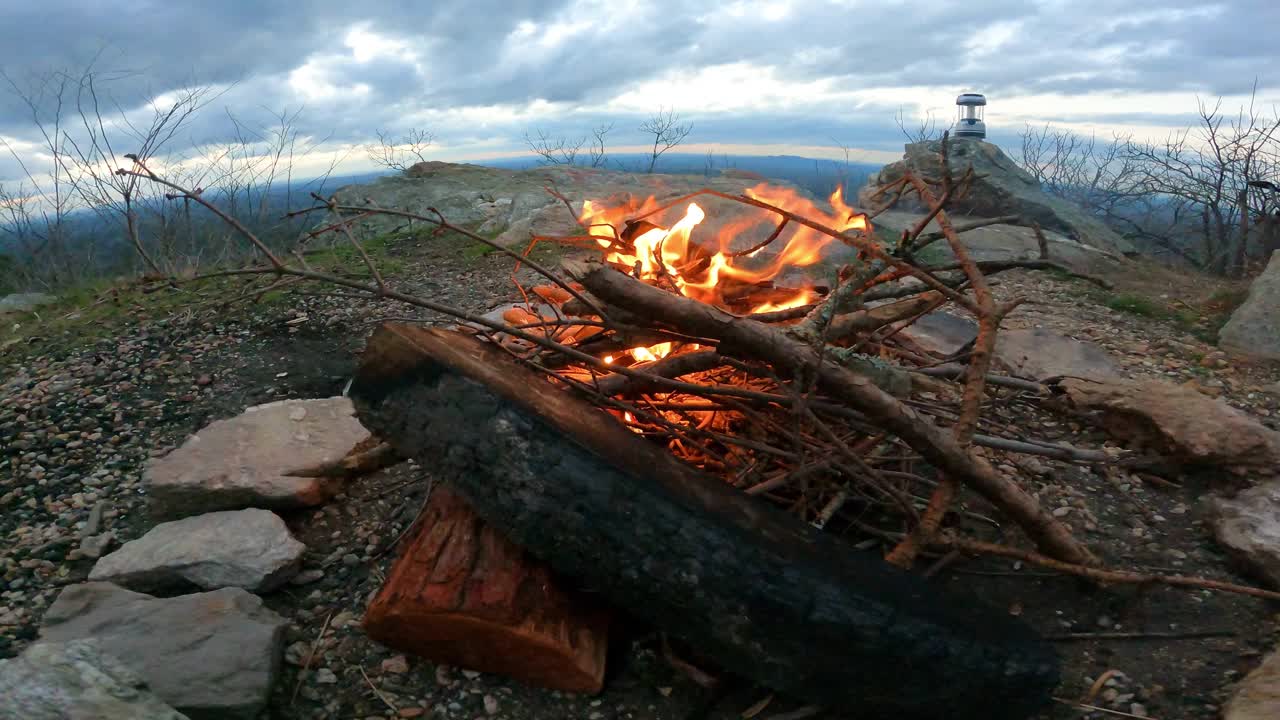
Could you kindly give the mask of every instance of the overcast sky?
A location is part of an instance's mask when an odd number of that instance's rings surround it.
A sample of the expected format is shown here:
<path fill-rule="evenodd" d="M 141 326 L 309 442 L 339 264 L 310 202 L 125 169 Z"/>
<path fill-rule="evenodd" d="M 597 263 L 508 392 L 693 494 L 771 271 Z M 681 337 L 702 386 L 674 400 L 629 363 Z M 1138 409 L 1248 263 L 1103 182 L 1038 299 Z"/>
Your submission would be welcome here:
<path fill-rule="evenodd" d="M 884 160 L 903 143 L 893 117 L 899 107 L 915 118 L 931 110 L 950 121 L 958 92 L 983 91 L 993 139 L 1008 140 L 1027 122 L 1160 136 L 1193 120 L 1197 97 L 1223 96 L 1238 106 L 1256 80 L 1264 103 L 1280 102 L 1280 1 L 1142 3 L 1092 0 L 860 1 L 852 0 L 752 2 L 587 0 L 548 1 L 510 0 L 328 1 L 43 0 L 3 2 L 0 8 L 0 68 L 24 88 L 43 71 L 78 68 L 95 56 L 102 72 L 125 71 L 109 85 L 112 98 L 129 109 L 148 98 L 199 83 L 225 91 L 178 141 L 215 142 L 230 131 L 224 107 L 253 123 L 273 112 L 302 110 L 298 126 L 336 152 L 370 139 L 376 129 L 430 128 L 438 138 L 437 157 L 474 160 L 520 150 L 523 131 L 541 127 L 554 134 L 580 134 L 606 118 L 617 122 L 610 142 L 624 147 L 642 142 L 636 125 L 658 106 L 673 108 L 694 123 L 690 150 L 713 144 L 756 146 L 763 153 L 829 154 L 837 142 L 861 149 L 866 159 Z M 20 149 L 37 140 L 27 108 L 9 94 L 0 92 L 0 135 Z M 354 171 L 368 167 L 361 153 L 353 153 L 346 166 Z M 14 176 L 14 164 L 0 159 L 0 179 Z"/>

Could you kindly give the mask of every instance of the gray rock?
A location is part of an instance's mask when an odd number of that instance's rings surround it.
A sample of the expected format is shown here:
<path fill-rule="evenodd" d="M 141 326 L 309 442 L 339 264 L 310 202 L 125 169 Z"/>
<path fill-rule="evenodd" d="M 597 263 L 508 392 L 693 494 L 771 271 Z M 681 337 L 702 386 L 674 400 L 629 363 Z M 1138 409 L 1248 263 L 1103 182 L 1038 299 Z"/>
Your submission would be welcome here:
<path fill-rule="evenodd" d="M 1273 720 L 1280 717 L 1280 649 L 1265 658 L 1262 663 L 1239 683 L 1232 698 L 1228 701 L 1223 709 L 1223 720 Z"/>
<path fill-rule="evenodd" d="M 43 305 L 47 305 L 56 301 L 54 296 L 41 293 L 16 293 L 0 298 L 0 314 L 29 312 Z"/>
<path fill-rule="evenodd" d="M 1094 379 L 1108 379 L 1119 377 L 1119 368 L 1108 354 L 1096 344 L 1078 340 L 1040 328 L 1026 329 L 1004 329 L 999 332 L 994 355 L 998 364 L 1016 376 L 1039 380 L 1054 377 L 1078 377 Z M 958 352 L 977 337 L 977 325 L 971 319 L 936 310 L 924 316 L 902 333 L 927 350 L 946 356 Z"/>
<path fill-rule="evenodd" d="M 140 538 L 127 543 L 98 562 L 88 576 L 91 581 L 111 582 L 141 592 L 163 591 L 192 584 L 206 590 L 228 587 L 239 587 L 255 593 L 268 592 L 288 582 L 300 568 L 305 546 L 294 538 L 283 521 L 271 511 L 256 509 L 221 511 L 159 524 Z"/>
<path fill-rule="evenodd" d="M 1213 498 L 1210 502 L 1210 521 L 1215 537 L 1239 562 L 1274 588 L 1280 589 L 1280 481 L 1271 481 L 1241 492 L 1233 498 Z"/>
<path fill-rule="evenodd" d="M 45 614 L 40 633 L 41 640 L 56 642 L 93 638 L 103 651 L 121 660 L 150 686 L 158 697 L 196 720 L 255 719 L 266 705 L 281 664 L 286 621 L 263 605 L 260 599 L 241 589 L 232 588 L 165 599 L 136 593 L 108 583 L 87 583 L 66 587 Z"/>
<path fill-rule="evenodd" d="M 110 531 L 109 532 L 88 536 L 82 539 L 79 545 L 80 556 L 85 558 L 98 559 L 115 540 L 115 536 L 114 532 Z"/>
<path fill-rule="evenodd" d="M 341 481 L 331 478 L 306 476 L 320 466 L 340 459 L 370 435 L 356 419 L 349 398 L 335 397 L 326 399 L 281 401 L 253 407 L 236 417 L 215 422 L 196 433 L 174 451 L 149 463 L 144 473 L 152 514 L 163 520 L 214 511 L 256 507 L 275 509 L 288 509 L 318 505 L 340 491 Z"/>
<path fill-rule="evenodd" d="M 1040 380 L 1063 376 L 1099 379 L 1118 377 L 1120 373 L 1118 366 L 1104 350 L 1093 343 L 1077 340 L 1040 328 L 1003 330 L 998 333 L 995 354 L 997 361 L 1017 376 Z"/>
<path fill-rule="evenodd" d="M 1280 251 L 1276 251 L 1272 256 L 1265 270 L 1254 280 L 1244 303 L 1236 309 L 1219 333 L 1219 343 L 1222 348 L 1235 354 L 1257 359 L 1280 360 Z"/>
<path fill-rule="evenodd" d="M 97 643 L 87 640 L 77 640 L 64 643 L 39 643 L 30 647 L 18 657 L 0 662 L 0 720 L 181 720 L 188 718 L 159 699 L 136 673 L 115 658 L 102 652 Z"/>
<path fill-rule="evenodd" d="M 977 140 L 952 140 L 949 153 L 950 166 L 957 175 L 972 166 L 976 174 L 968 192 L 953 200 L 948 210 L 955 215 L 967 214 L 979 217 L 995 217 L 1018 214 L 1027 222 L 1036 221 L 1045 229 L 1060 232 L 1068 238 L 1101 250 L 1131 252 L 1135 250 L 1129 242 L 1074 204 L 1045 193 L 1033 177 L 1021 169 L 995 145 Z M 869 197 L 869 190 L 880 184 L 900 179 L 908 168 L 920 176 L 937 177 L 941 174 L 940 142 L 932 142 L 906 144 L 903 160 L 886 166 L 871 178 L 859 197 L 860 205 L 873 208 L 877 203 Z M 919 198 L 906 198 L 902 209 L 919 209 Z"/>
<path fill-rule="evenodd" d="M 959 351 L 976 337 L 978 327 L 972 320 L 942 311 L 934 311 L 923 316 L 902 333 L 926 350 L 945 356 L 951 355 Z"/>

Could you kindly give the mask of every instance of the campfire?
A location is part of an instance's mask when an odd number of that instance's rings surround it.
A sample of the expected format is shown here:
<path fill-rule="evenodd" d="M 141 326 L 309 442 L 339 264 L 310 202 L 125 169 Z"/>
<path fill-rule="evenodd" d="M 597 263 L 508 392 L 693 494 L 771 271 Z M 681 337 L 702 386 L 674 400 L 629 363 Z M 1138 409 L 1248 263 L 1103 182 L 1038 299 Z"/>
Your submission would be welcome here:
<path fill-rule="evenodd" d="M 533 237 L 578 250 L 558 271 L 449 221 L 434 208 L 426 214 L 315 197 L 331 221 L 308 236 L 335 233 L 356 248 L 372 280 L 321 272 L 278 253 L 202 197 L 139 166 L 122 172 L 155 181 L 222 216 L 260 252 L 263 263 L 228 273 L 267 281 L 256 293 L 303 281 L 326 283 L 358 298 L 395 301 L 449 318 L 446 326 L 387 323 L 371 337 L 351 392 L 363 423 L 402 454 L 417 458 L 456 493 L 421 512 L 435 524 L 421 524 L 365 621 L 372 635 L 390 644 L 416 637 L 450 662 L 483 667 L 477 648 L 493 647 L 494 670 L 551 683 L 558 673 L 518 673 L 553 660 L 573 669 L 570 689 L 597 688 L 603 677 L 603 621 L 585 618 L 555 585 L 550 572 L 582 583 L 704 652 L 715 664 L 802 699 L 894 717 L 1023 717 L 1043 705 L 1058 678 L 1053 650 L 1009 615 L 946 596 L 907 572 L 927 555 L 933 571 L 967 553 L 1003 556 L 1100 581 L 1210 588 L 1276 599 L 1280 594 L 1211 580 L 1104 569 L 1061 519 L 1047 512 L 1014 468 L 1020 454 L 1123 469 L 1158 468 L 1160 459 L 1113 449 L 1075 447 L 1038 440 L 991 416 L 992 407 L 1013 405 L 1051 413 L 1047 384 L 993 373 L 993 351 L 1001 323 L 1022 300 L 996 301 L 989 276 L 1018 267 L 1073 273 L 1042 253 L 1040 260 L 976 262 L 958 236 L 989 221 L 955 225 L 945 208 L 972 180 L 972 171 L 953 175 L 943 139 L 939 178 L 907 175 L 872 194 L 876 207 L 853 209 L 837 190 L 823 206 L 784 188 L 758 185 L 734 194 L 707 189 L 669 201 L 589 198 L 579 206 L 552 187 L 580 227 L 574 235 Z M 479 315 L 398 290 L 381 273 L 354 234 L 354 222 L 371 214 L 407 218 L 491 246 L 543 280 L 515 285 L 523 302 L 495 315 Z M 911 325 L 945 305 L 976 319 L 977 336 L 958 352 L 944 357 L 912 341 Z M 875 235 L 875 217 L 913 193 L 930 212 L 890 243 Z M 920 250 L 944 241 L 954 261 L 925 263 Z M 505 539 L 467 515 L 471 507 Z M 1015 527 L 1035 549 L 1016 546 Z"/>

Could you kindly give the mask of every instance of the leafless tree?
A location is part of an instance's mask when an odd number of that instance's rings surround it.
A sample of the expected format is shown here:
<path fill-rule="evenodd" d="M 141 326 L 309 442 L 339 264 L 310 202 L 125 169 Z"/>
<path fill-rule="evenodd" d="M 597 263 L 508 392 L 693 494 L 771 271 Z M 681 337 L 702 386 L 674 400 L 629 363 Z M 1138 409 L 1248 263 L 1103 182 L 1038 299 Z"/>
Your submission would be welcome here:
<path fill-rule="evenodd" d="M 1171 135 L 1162 143 L 1128 143 L 1123 151 L 1140 168 L 1144 190 L 1182 201 L 1199 210 L 1201 218 L 1201 254 L 1205 268 L 1216 273 L 1242 274 L 1249 249 L 1249 218 L 1260 210 L 1267 213 L 1275 201 L 1261 187 L 1250 186 L 1248 182 L 1276 178 L 1280 167 L 1277 134 L 1280 130 L 1280 114 L 1263 112 L 1252 99 L 1230 120 L 1221 112 L 1221 99 L 1211 105 L 1202 101 L 1198 104 L 1199 120 L 1195 127 Z"/>
<path fill-rule="evenodd" d="M 575 139 L 562 136 L 554 137 L 542 129 L 536 129 L 532 135 L 527 130 L 524 135 L 525 144 L 538 158 L 541 165 L 576 165 L 584 146 L 587 150 L 589 167 L 597 168 L 606 166 L 607 160 L 607 137 L 615 125 L 609 121 L 592 129 L 590 137 L 585 136 Z"/>
<path fill-rule="evenodd" d="M 604 167 L 607 162 L 606 142 L 607 136 L 614 128 L 614 124 L 612 121 L 607 123 L 603 123 L 592 130 L 592 139 L 589 151 L 590 167 L 595 168 Z"/>
<path fill-rule="evenodd" d="M 533 136 L 527 130 L 524 135 L 525 143 L 533 153 L 539 157 L 539 163 L 546 165 L 574 165 L 578 155 L 587 141 L 585 137 L 575 140 L 564 137 L 552 137 L 545 130 L 536 129 Z"/>
<path fill-rule="evenodd" d="M 639 130 L 653 136 L 653 142 L 647 172 L 652 173 L 660 156 L 683 143 L 693 129 L 692 123 L 682 123 L 679 115 L 672 110 L 665 110 L 660 108 L 656 113 L 640 125 Z"/>
<path fill-rule="evenodd" d="M 932 111 L 926 111 L 925 116 L 909 124 L 904 109 L 900 107 L 895 116 L 895 121 L 899 129 L 909 143 L 919 143 L 939 140 L 944 129 L 939 127 L 938 122 Z"/>
<path fill-rule="evenodd" d="M 435 142 L 435 135 L 429 130 L 418 128 L 410 128 L 404 135 L 397 139 L 389 132 L 381 130 L 375 131 L 377 142 L 365 146 L 368 156 L 376 165 L 397 171 L 403 172 L 416 163 L 427 161 L 426 151 Z"/>

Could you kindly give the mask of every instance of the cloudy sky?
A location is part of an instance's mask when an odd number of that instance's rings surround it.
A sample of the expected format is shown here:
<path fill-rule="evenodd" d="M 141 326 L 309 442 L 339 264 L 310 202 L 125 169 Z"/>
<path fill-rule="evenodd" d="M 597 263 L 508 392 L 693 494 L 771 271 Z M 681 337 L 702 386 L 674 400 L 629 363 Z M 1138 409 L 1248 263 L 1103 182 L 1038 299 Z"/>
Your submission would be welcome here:
<path fill-rule="evenodd" d="M 477 159 L 518 152 L 524 131 L 541 127 L 553 134 L 581 134 L 604 119 L 616 122 L 611 144 L 632 147 L 643 140 L 636 128 L 657 107 L 673 108 L 695 124 L 689 149 L 830 156 L 836 143 L 853 146 L 864 159 L 885 160 L 903 142 L 893 117 L 901 107 L 913 119 L 931 111 L 949 121 L 959 91 L 985 92 L 993 140 L 1008 142 L 1025 123 L 1053 122 L 1085 131 L 1126 131 L 1154 138 L 1193 121 L 1197 97 L 1226 96 L 1227 105 L 1239 105 L 1256 81 L 1264 103 L 1280 102 L 1280 3 L 1273 0 L 1138 3 L 1109 0 L 930 0 L 783 0 L 769 1 L 499 0 L 336 1 L 41 0 L 0 6 L 0 68 L 23 89 L 48 71 L 79 68 L 94 56 L 111 98 L 126 112 L 140 113 L 146 99 L 200 83 L 222 92 L 175 143 L 217 142 L 228 134 L 227 108 L 248 123 L 264 122 L 272 113 L 297 110 L 300 130 L 325 141 L 324 151 L 341 155 L 382 129 L 430 128 L 438 138 L 435 155 L 443 159 Z M 29 109 L 9 93 L 0 93 L 0 135 L 14 147 L 36 150 Z M 369 167 L 362 153 L 351 152 L 344 166 L 354 171 Z M 0 180 L 14 176 L 14 164 L 0 159 Z"/>

